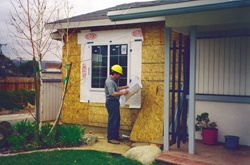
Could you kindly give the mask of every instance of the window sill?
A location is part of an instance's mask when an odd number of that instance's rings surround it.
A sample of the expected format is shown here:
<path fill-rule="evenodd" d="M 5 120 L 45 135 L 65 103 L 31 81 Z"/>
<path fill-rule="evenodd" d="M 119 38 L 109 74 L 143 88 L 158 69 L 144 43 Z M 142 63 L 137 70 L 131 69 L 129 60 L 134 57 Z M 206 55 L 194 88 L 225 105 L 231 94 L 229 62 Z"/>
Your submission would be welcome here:
<path fill-rule="evenodd" d="M 101 88 L 92 88 L 91 87 L 90 92 L 104 92 L 105 91 L 104 88 L 99 89 Z"/>

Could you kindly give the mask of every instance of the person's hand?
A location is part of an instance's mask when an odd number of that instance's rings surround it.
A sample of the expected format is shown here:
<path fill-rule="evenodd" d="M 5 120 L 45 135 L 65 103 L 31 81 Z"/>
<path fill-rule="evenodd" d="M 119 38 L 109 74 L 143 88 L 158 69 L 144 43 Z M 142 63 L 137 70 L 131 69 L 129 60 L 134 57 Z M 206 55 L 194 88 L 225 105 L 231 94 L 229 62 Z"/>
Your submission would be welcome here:
<path fill-rule="evenodd" d="M 128 90 L 124 90 L 123 93 L 123 95 L 126 95 L 130 92 Z"/>

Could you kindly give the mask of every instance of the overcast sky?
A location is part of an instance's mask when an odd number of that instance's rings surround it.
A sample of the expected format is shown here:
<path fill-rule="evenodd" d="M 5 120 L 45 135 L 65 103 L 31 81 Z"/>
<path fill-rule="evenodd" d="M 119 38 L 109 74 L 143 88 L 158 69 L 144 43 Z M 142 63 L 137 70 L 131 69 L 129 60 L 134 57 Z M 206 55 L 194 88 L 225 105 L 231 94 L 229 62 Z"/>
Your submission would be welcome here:
<path fill-rule="evenodd" d="M 150 0 L 69 0 L 73 7 L 73 11 L 71 12 L 71 16 L 74 16 L 91 12 L 111 7 L 121 4 L 133 2 L 152 1 Z M 10 14 L 11 9 L 12 11 L 12 7 L 10 1 L 11 0 L 0 0 L 0 44 L 7 44 L 7 46 L 2 46 L 2 50 L 3 54 L 12 59 L 16 59 L 17 58 L 12 51 L 12 48 L 13 44 L 11 41 L 10 37 L 8 37 L 8 32 L 7 23 L 9 22 Z M 56 57 L 49 56 L 51 57 L 46 56 L 44 60 L 60 60 Z M 28 60 L 32 57 L 28 56 L 27 56 L 23 54 L 19 55 L 24 59 Z M 49 2 L 54 1 L 52 0 L 48 0 Z"/>

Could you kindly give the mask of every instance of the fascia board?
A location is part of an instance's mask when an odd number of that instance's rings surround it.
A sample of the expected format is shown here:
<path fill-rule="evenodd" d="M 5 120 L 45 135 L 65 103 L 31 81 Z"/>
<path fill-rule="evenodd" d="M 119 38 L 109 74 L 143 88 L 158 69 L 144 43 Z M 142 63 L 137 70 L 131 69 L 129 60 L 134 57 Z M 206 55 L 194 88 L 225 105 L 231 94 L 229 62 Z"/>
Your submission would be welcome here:
<path fill-rule="evenodd" d="M 145 7 L 126 9 L 122 10 L 110 11 L 106 15 L 112 20 L 124 20 L 142 18 L 161 16 L 171 15 L 176 14 L 180 14 L 194 12 L 198 12 L 203 11 L 220 9 L 247 6 L 245 5 L 250 5 L 250 1 L 244 0 L 204 0 L 200 1 L 192 1 L 180 3 L 161 5 L 157 6 Z"/>
<path fill-rule="evenodd" d="M 146 22 L 150 22 L 165 21 L 165 17 L 162 16 L 160 17 L 145 18 L 141 19 L 128 20 L 118 21 L 113 21 L 109 19 L 95 20 L 88 21 L 74 22 L 59 23 L 51 24 L 46 24 L 45 27 L 47 30 L 50 29 L 65 29 L 82 28 L 89 27 L 106 26 L 117 25 L 128 24 L 141 23 Z"/>
<path fill-rule="evenodd" d="M 250 7 L 243 7 L 241 8 L 234 8 L 209 11 L 199 12 L 184 14 L 172 15 L 166 16 L 166 26 L 169 27 L 186 27 L 196 25 L 196 26 L 219 25 L 224 24 L 226 25 L 231 24 L 235 24 L 250 23 L 249 14 L 250 16 Z"/>

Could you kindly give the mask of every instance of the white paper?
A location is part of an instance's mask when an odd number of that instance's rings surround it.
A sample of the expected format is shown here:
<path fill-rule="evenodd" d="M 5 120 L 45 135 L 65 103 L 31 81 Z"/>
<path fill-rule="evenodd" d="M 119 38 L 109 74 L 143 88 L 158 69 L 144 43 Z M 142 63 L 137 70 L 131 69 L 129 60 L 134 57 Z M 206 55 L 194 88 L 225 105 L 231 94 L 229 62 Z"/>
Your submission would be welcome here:
<path fill-rule="evenodd" d="M 133 78 L 131 82 L 128 86 L 129 86 L 129 92 L 125 97 L 125 103 L 127 101 L 135 94 L 142 88 L 142 84 L 140 82 L 138 77 L 134 77 L 136 78 Z"/>
<path fill-rule="evenodd" d="M 120 104 L 121 106 L 125 106 L 125 96 L 123 95 L 121 95 L 120 100 Z"/>
<path fill-rule="evenodd" d="M 122 45 L 121 48 L 121 54 L 127 54 L 127 45 Z"/>

